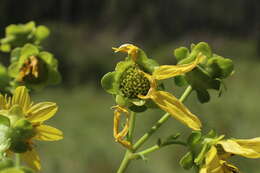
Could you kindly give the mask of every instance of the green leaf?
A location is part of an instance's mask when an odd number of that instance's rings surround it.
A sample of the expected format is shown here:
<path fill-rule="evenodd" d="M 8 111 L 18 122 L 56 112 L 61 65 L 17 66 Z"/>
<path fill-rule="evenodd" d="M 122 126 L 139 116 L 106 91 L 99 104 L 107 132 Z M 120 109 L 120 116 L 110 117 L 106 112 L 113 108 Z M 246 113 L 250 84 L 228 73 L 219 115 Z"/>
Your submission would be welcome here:
<path fill-rule="evenodd" d="M 185 47 L 181 47 L 179 48 L 178 48 L 174 50 L 174 54 L 178 62 L 181 61 L 181 60 L 186 58 L 187 56 L 188 58 L 189 53 L 189 49 Z"/>
<path fill-rule="evenodd" d="M 29 56 L 33 56 L 31 55 L 35 56 L 39 54 L 39 51 L 37 47 L 31 44 L 26 44 L 21 50 L 21 56 L 24 56 L 26 58 Z"/>
<path fill-rule="evenodd" d="M 0 50 L 3 52 L 10 52 L 11 48 L 10 44 L 1 44 L 0 46 Z"/>
<path fill-rule="evenodd" d="M 185 78 L 185 76 L 181 75 L 174 77 L 174 81 L 176 85 L 180 87 L 187 86 L 188 84 Z"/>
<path fill-rule="evenodd" d="M 19 58 L 21 55 L 21 48 L 16 48 L 12 50 L 11 55 L 11 63 L 12 63 L 19 60 Z"/>
<path fill-rule="evenodd" d="M 9 126 L 8 126 L 4 124 L 0 124 L 0 153 L 1 157 L 3 152 L 4 152 L 8 149 L 10 145 L 9 130 Z M 5 123 L 7 123 L 6 121 Z"/>
<path fill-rule="evenodd" d="M 7 116 L 0 115 L 0 125 L 4 125 L 8 127 L 10 126 L 10 122 L 9 118 L 5 117 Z"/>
<path fill-rule="evenodd" d="M 190 152 L 187 153 L 181 158 L 180 162 L 179 162 L 182 167 L 187 170 L 191 168 L 192 168 L 194 163 L 193 162 L 193 154 Z"/>
<path fill-rule="evenodd" d="M 151 59 L 149 59 L 143 50 L 139 49 L 138 53 L 138 57 L 136 61 L 136 63 L 142 67 L 144 71 L 149 73 L 151 74 L 154 70 L 155 68 L 159 66 L 159 65 L 155 60 Z"/>
<path fill-rule="evenodd" d="M 208 91 L 204 89 L 197 89 L 196 91 L 198 99 L 199 99 L 200 103 L 206 103 L 210 101 L 210 96 Z"/>
<path fill-rule="evenodd" d="M 192 147 L 198 144 L 199 143 L 200 143 L 202 135 L 200 131 L 193 131 L 189 137 L 188 136 L 187 142 L 190 147 Z"/>
<path fill-rule="evenodd" d="M 107 92 L 111 94 L 117 94 L 118 92 L 118 90 L 115 83 L 116 82 L 115 79 L 116 73 L 115 71 L 113 72 L 109 72 L 102 77 L 101 82 L 102 88 Z"/>
<path fill-rule="evenodd" d="M 45 26 L 41 25 L 40 27 L 39 25 L 36 29 L 35 33 L 36 43 L 38 44 L 43 40 L 48 37 L 50 33 L 49 29 Z"/>

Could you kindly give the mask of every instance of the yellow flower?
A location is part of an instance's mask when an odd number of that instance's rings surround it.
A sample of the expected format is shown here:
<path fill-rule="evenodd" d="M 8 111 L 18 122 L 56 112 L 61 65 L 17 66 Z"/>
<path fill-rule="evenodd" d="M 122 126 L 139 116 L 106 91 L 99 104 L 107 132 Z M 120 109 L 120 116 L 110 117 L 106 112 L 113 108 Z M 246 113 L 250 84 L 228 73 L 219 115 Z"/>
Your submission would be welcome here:
<path fill-rule="evenodd" d="M 205 157 L 205 163 L 200 170 L 200 173 L 239 173 L 239 172 L 238 168 L 226 162 L 226 159 L 233 155 L 239 155 L 248 158 L 260 158 L 260 138 L 258 137 L 259 138 L 247 139 L 235 139 L 221 140 L 211 147 L 209 151 L 207 153 Z M 221 147 L 220 149 L 218 148 Z"/>
<path fill-rule="evenodd" d="M 63 138 L 63 133 L 59 130 L 53 127 L 42 124 L 47 120 L 53 116 L 56 112 L 58 108 L 56 103 L 50 102 L 42 102 L 35 104 L 31 101 L 28 91 L 24 86 L 21 86 L 16 88 L 12 97 L 0 95 L 0 114 L 9 118 L 11 128 L 15 129 L 18 125 L 21 129 L 26 123 L 27 127 L 32 127 L 32 129 L 25 129 L 26 133 L 19 136 L 14 137 L 13 142 L 10 147 L 7 153 L 20 153 L 22 158 L 26 163 L 32 167 L 37 170 L 41 169 L 40 159 L 37 153 L 34 149 L 35 145 L 33 144 L 33 140 L 54 141 L 59 140 Z M 26 148 L 21 148 L 21 144 Z M 20 141 L 22 143 L 16 143 Z"/>
<path fill-rule="evenodd" d="M 143 95 L 139 95 L 138 97 L 142 99 L 150 99 L 154 101 L 161 109 L 169 113 L 170 115 L 189 127 L 194 130 L 200 130 L 201 128 L 201 123 L 199 119 L 187 109 L 185 105 L 180 102 L 176 97 L 169 93 L 164 91 L 158 91 L 157 89 L 157 85 L 156 81 L 165 79 L 177 76 L 188 72 L 195 68 L 198 63 L 200 62 L 203 57 L 200 53 L 194 62 L 189 64 L 179 65 L 166 65 L 158 67 L 152 74 L 152 75 L 146 73 L 140 70 L 140 72 L 144 74 L 149 81 L 150 83 L 150 88 L 148 92 L 145 96 Z M 117 48 L 113 48 L 118 52 L 127 52 L 134 62 L 137 60 L 138 56 L 137 57 L 139 48 L 133 45 L 129 44 L 125 44 Z"/>

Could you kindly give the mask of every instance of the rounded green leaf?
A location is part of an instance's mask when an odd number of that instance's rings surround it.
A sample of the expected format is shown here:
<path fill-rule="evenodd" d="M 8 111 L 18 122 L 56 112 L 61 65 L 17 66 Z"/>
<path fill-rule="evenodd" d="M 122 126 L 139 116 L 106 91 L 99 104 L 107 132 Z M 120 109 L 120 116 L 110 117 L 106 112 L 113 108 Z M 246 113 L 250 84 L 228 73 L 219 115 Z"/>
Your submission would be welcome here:
<path fill-rule="evenodd" d="M 189 53 L 189 49 L 185 47 L 180 47 L 174 50 L 174 55 L 179 63 L 180 60 L 181 62 L 181 60 L 186 58 L 187 56 L 188 58 Z"/>
<path fill-rule="evenodd" d="M 36 43 L 39 43 L 43 40 L 48 37 L 50 33 L 49 29 L 45 26 L 41 26 L 43 25 L 39 26 L 36 28 L 35 34 L 34 32 L 35 35 Z"/>
<path fill-rule="evenodd" d="M 114 72 L 109 72 L 102 77 L 101 82 L 102 88 L 107 92 L 111 94 L 117 94 L 118 92 L 118 87 L 115 86 L 118 85 L 114 82 L 116 82 L 115 78 L 116 74 L 115 70 Z"/>

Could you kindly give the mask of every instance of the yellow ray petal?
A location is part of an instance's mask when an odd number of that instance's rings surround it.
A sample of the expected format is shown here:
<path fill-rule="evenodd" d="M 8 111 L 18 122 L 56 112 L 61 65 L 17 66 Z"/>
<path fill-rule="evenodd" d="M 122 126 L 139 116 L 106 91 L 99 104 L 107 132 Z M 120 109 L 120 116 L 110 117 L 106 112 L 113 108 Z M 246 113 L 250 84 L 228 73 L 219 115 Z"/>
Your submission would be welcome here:
<path fill-rule="evenodd" d="M 199 119 L 187 109 L 185 105 L 180 102 L 176 97 L 169 93 L 164 91 L 158 91 L 153 88 L 151 88 L 147 95 L 148 96 L 139 96 L 140 98 L 147 99 L 149 98 L 153 100 L 160 108 L 166 112 L 170 113 L 172 116 L 181 122 L 189 127 L 194 130 L 200 130 L 201 128 L 201 123 Z"/>
<path fill-rule="evenodd" d="M 246 139 L 235 139 L 234 141 L 244 148 L 249 148 L 259 153 L 260 153 L 260 137 L 256 137 L 258 138 Z"/>
<path fill-rule="evenodd" d="M 257 150 L 253 150 L 256 148 L 254 147 L 250 147 L 250 145 L 241 145 L 237 142 L 234 140 L 230 140 L 230 139 L 228 140 L 223 140 L 218 142 L 218 144 L 220 144 L 226 152 L 234 154 L 243 156 L 249 158 L 260 158 L 260 154 Z"/>
<path fill-rule="evenodd" d="M 37 104 L 36 104 L 31 107 L 26 113 L 28 117 L 27 117 L 29 121 L 33 123 L 42 122 L 50 118 L 56 113 L 58 108 L 56 104 L 57 103 L 49 102 L 42 102 Z"/>
<path fill-rule="evenodd" d="M 195 68 L 197 64 L 201 61 L 202 57 L 200 53 L 198 56 L 192 63 L 179 65 L 163 65 L 158 67 L 153 73 L 153 75 L 154 79 L 159 80 L 161 80 L 173 77 L 184 74 L 190 71 L 194 68 Z"/>
<path fill-rule="evenodd" d="M 225 173 L 239 173 L 239 169 L 233 165 L 231 164 L 229 164 L 225 161 L 221 160 L 220 162 L 222 165 L 224 172 Z"/>
<path fill-rule="evenodd" d="M 124 52 L 129 54 L 127 55 L 130 55 L 133 61 L 136 61 L 139 48 L 131 44 L 124 44 L 122 45 L 118 48 L 113 48 L 115 47 L 111 48 L 115 51 L 113 52 Z"/>
<path fill-rule="evenodd" d="M 41 125 L 36 127 L 36 137 L 35 135 L 34 139 L 46 141 L 55 141 L 63 139 L 63 135 L 62 131 L 59 130 L 53 127 L 46 125 Z"/>
<path fill-rule="evenodd" d="M 219 158 L 217 154 L 217 150 L 213 145 L 208 152 L 207 152 L 204 166 L 200 169 L 200 173 L 226 173 L 223 170 L 221 165 L 220 162 Z"/>
<path fill-rule="evenodd" d="M 21 106 L 22 107 L 24 112 L 25 112 L 29 109 L 31 102 L 29 94 L 27 88 L 24 86 L 20 86 L 16 88 L 13 95 L 11 103 L 13 105 L 17 104 Z"/>
<path fill-rule="evenodd" d="M 21 155 L 22 158 L 29 166 L 38 171 L 41 170 L 41 165 L 39 156 L 35 150 L 30 150 L 32 151 L 28 151 L 22 154 Z"/>

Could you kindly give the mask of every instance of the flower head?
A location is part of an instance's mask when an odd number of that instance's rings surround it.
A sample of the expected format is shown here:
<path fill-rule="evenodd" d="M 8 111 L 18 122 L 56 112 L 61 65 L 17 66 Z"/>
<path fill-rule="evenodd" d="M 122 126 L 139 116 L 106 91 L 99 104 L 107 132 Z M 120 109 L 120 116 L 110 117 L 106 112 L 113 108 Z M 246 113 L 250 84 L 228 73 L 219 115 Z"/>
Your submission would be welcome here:
<path fill-rule="evenodd" d="M 213 144 L 208 151 L 205 156 L 205 162 L 202 166 L 200 170 L 200 173 L 213 173 L 211 172 L 218 173 L 239 173 L 239 172 L 238 168 L 233 165 L 228 163 L 226 160 L 230 157 L 234 155 L 237 155 L 242 156 L 248 158 L 260 158 L 260 138 L 258 137 L 259 138 L 247 139 L 234 139 L 220 140 Z"/>
<path fill-rule="evenodd" d="M 44 124 L 45 121 L 54 116 L 58 108 L 56 103 L 50 102 L 42 102 L 35 104 L 31 101 L 28 91 L 24 86 L 21 86 L 16 88 L 12 97 L 0 95 L 0 112 L 1 118 L 7 118 L 8 121 L 9 133 L 8 137 L 10 142 L 10 146 L 6 153 L 20 153 L 22 157 L 29 165 L 37 170 L 41 169 L 40 159 L 35 149 L 34 140 L 53 141 L 59 140 L 63 138 L 63 135 L 61 131 L 53 127 Z"/>
<path fill-rule="evenodd" d="M 135 112 L 139 112 L 144 111 L 148 108 L 153 107 L 158 107 L 163 110 L 167 112 L 175 118 L 194 130 L 200 130 L 201 126 L 200 120 L 193 114 L 175 97 L 171 94 L 165 91 L 160 91 L 160 86 L 157 81 L 169 78 L 186 73 L 194 69 L 203 57 L 199 54 L 197 58 L 192 62 L 187 64 L 179 65 L 171 65 L 159 66 L 157 62 L 147 57 L 144 51 L 137 47 L 131 44 L 125 44 L 117 48 L 112 48 L 117 52 L 124 52 L 128 54 L 128 55 L 124 61 L 120 61 L 116 66 L 115 71 L 107 73 L 102 79 L 101 82 L 104 89 L 109 93 L 115 95 L 116 101 L 118 104 L 118 106 L 125 110 L 124 112 L 128 111 L 127 108 Z M 115 141 L 119 141 L 117 137 Z M 122 139 L 124 136 L 119 137 Z M 118 112 L 118 109 L 114 110 Z M 119 114 L 117 112 L 115 115 Z M 128 133 L 124 133 L 125 135 Z"/>
<path fill-rule="evenodd" d="M 40 89 L 46 86 L 46 85 L 55 84 L 59 83 L 61 79 L 60 75 L 57 68 L 58 68 L 58 63 L 54 56 L 48 52 L 42 51 L 41 51 L 35 46 L 31 44 L 27 44 L 23 47 L 14 49 L 13 52 L 12 62 L 8 69 L 8 72 L 11 78 L 13 78 L 15 84 L 18 85 L 25 85 L 29 88 L 36 89 Z"/>

